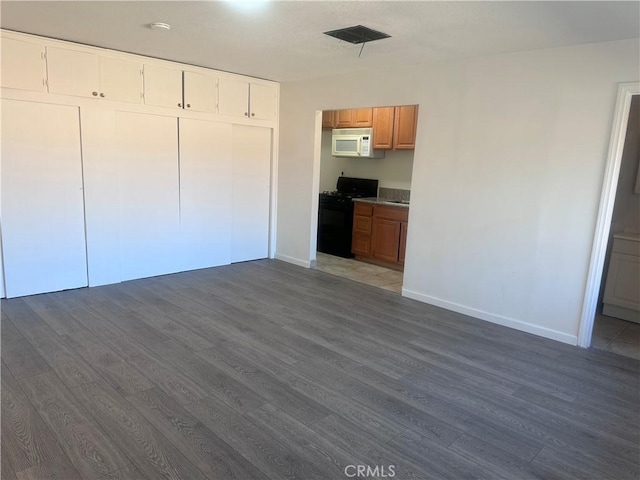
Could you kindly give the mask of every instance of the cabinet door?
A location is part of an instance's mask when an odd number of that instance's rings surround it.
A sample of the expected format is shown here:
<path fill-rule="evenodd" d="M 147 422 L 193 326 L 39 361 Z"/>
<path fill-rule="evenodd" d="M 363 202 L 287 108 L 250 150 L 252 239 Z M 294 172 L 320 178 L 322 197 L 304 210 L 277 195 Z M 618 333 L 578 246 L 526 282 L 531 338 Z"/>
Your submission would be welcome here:
<path fill-rule="evenodd" d="M 2 87 L 43 92 L 46 91 L 46 64 L 44 58 L 45 48 L 43 44 L 32 43 L 3 37 L 1 41 L 1 68 L 2 74 L 0 77 Z"/>
<path fill-rule="evenodd" d="M 401 222 L 400 240 L 398 258 L 398 262 L 404 266 L 406 250 L 407 232 L 408 222 Z"/>
<path fill-rule="evenodd" d="M 219 87 L 218 96 L 218 113 L 227 115 L 248 117 L 249 99 L 249 84 L 248 82 L 224 78 L 220 78 L 218 83 Z"/>
<path fill-rule="evenodd" d="M 46 49 L 47 53 L 47 65 L 49 93 L 87 97 L 98 97 L 99 91 L 99 60 L 96 54 L 48 46 Z"/>
<path fill-rule="evenodd" d="M 371 236 L 369 235 L 354 232 L 352 239 L 352 253 L 361 257 L 367 257 L 371 256 Z"/>
<path fill-rule="evenodd" d="M 142 103 L 143 99 L 143 76 L 142 78 L 143 65 L 139 62 L 109 57 L 99 57 L 100 77 L 100 88 L 99 97 L 112 101 L 132 103 Z"/>
<path fill-rule="evenodd" d="M 610 259 L 610 263 L 606 279 L 604 295 L 604 303 L 614 305 L 640 312 L 640 257 L 636 256 L 613 252 Z"/>
<path fill-rule="evenodd" d="M 322 114 L 322 128 L 325 129 L 333 129 L 335 125 L 334 118 L 335 111 L 331 110 L 325 110 Z"/>
<path fill-rule="evenodd" d="M 182 108 L 182 71 L 178 69 L 168 68 L 144 64 L 144 104 L 172 108 Z"/>
<path fill-rule="evenodd" d="M 239 125 L 233 125 L 232 143 L 233 169 L 232 217 L 232 241 L 231 262 L 237 262 L 264 258 L 268 256 L 269 237 L 269 224 L 271 149 L 271 129 Z"/>
<path fill-rule="evenodd" d="M 79 115 L 77 107 L 8 100 L 2 100 L 2 142 L 1 146 L 2 194 L 2 241 L 7 297 L 15 297 L 87 286 L 87 273 Z"/>
<path fill-rule="evenodd" d="M 230 263 L 231 237 L 232 179 L 232 124 L 180 118 L 179 122 L 180 136 L 180 216 L 181 270 L 187 270 L 211 267 Z"/>
<path fill-rule="evenodd" d="M 120 174 L 120 216 L 122 281 L 171 273 L 179 271 L 179 191 L 177 118 L 165 116 L 124 112 L 116 112 L 116 156 L 119 160 Z"/>
<path fill-rule="evenodd" d="M 373 256 L 378 259 L 394 263 L 398 261 L 399 246 L 401 226 L 399 221 L 378 218 L 374 217 L 373 226 Z"/>
<path fill-rule="evenodd" d="M 373 110 L 372 108 L 362 108 L 353 110 L 352 117 L 352 126 L 357 128 L 372 127 Z"/>
<path fill-rule="evenodd" d="M 395 108 L 394 131 L 394 149 L 399 150 L 411 150 L 415 149 L 415 141 L 417 125 L 418 107 L 416 104 L 411 106 L 400 106 Z"/>
<path fill-rule="evenodd" d="M 393 138 L 394 116 L 395 107 L 378 107 L 373 109 L 373 149 L 380 149 L 389 150 L 393 148 Z"/>
<path fill-rule="evenodd" d="M 348 128 L 352 127 L 353 121 L 353 110 L 337 110 L 335 113 L 335 124 L 336 124 L 335 128 Z"/>
<path fill-rule="evenodd" d="M 277 113 L 277 90 L 275 87 L 252 83 L 250 86 L 250 99 L 249 108 L 251 118 L 263 120 L 275 120 Z"/>
<path fill-rule="evenodd" d="M 217 77 L 203 74 L 185 71 L 184 74 L 184 103 L 185 109 L 202 112 L 216 113 L 217 95 Z"/>

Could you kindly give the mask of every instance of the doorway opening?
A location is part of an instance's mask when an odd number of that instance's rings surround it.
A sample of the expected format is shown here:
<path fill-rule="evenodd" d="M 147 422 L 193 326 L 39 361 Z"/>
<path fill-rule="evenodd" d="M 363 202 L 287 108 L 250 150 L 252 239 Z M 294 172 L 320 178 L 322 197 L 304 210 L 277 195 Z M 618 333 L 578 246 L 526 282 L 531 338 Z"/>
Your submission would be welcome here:
<path fill-rule="evenodd" d="M 632 164 L 623 166 L 623 160 L 629 124 L 637 121 L 637 115 L 630 119 L 632 104 L 636 102 L 640 95 L 640 81 L 619 86 L 611 138 L 594 238 L 578 337 L 578 345 L 586 348 L 592 345 L 600 348 L 610 346 L 612 351 L 616 350 L 615 339 L 625 340 L 629 337 L 619 337 L 626 330 L 633 335 L 639 323 L 617 325 L 611 320 L 608 327 L 602 320 L 602 313 L 608 313 L 607 317 L 620 313 L 620 308 L 630 313 L 635 321 L 640 320 L 633 312 L 640 312 L 640 302 L 637 285 L 629 284 L 628 280 L 638 282 L 640 275 L 640 258 L 633 261 L 632 257 L 640 257 L 640 251 L 637 250 L 640 238 L 640 226 L 626 221 L 627 209 L 624 205 L 628 200 L 632 207 L 640 201 L 640 178 L 638 152 L 631 160 Z M 629 182 L 627 170 L 635 170 L 636 178 L 631 180 L 634 184 L 630 193 L 625 183 Z M 631 250 L 619 252 L 627 262 L 623 265 L 613 256 L 619 248 Z M 628 348 L 631 353 L 637 353 L 639 346 Z M 612 266 L 619 270 L 609 278 Z M 594 329 L 596 318 L 603 325 Z M 616 285 L 615 278 L 623 280 L 620 286 Z M 608 303 L 615 308 L 606 308 L 600 306 Z M 627 197 L 618 205 L 618 198 Z M 614 204 L 618 212 L 614 215 Z M 636 330 L 635 334 L 636 340 L 639 334 Z M 620 320 L 628 321 L 629 317 Z"/>
<path fill-rule="evenodd" d="M 312 251 L 317 255 L 312 265 L 319 270 L 401 294 L 406 247 L 418 109 L 418 105 L 405 105 L 322 111 L 321 119 L 317 116 L 316 157 L 316 176 L 319 196 L 317 222 Z"/>

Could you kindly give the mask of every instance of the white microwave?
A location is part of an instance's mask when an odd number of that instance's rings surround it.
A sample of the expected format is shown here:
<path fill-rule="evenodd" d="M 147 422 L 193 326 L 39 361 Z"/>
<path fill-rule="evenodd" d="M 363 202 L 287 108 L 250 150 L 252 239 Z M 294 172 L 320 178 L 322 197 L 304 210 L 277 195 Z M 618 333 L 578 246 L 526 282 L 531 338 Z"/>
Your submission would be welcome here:
<path fill-rule="evenodd" d="M 348 128 L 346 129 L 336 129 L 332 130 L 332 155 L 338 157 L 380 158 L 384 156 L 384 150 L 374 150 L 373 145 L 373 128 Z"/>

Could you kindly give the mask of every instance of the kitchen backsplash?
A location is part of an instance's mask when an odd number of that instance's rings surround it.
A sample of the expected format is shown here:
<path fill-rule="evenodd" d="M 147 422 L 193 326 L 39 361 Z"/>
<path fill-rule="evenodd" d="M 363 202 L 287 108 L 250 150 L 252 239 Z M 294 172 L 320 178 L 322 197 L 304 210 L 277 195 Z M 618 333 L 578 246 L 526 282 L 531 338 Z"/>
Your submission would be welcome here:
<path fill-rule="evenodd" d="M 382 200 L 391 201 L 410 201 L 410 190 L 391 188 L 380 187 L 379 189 L 378 198 Z"/>

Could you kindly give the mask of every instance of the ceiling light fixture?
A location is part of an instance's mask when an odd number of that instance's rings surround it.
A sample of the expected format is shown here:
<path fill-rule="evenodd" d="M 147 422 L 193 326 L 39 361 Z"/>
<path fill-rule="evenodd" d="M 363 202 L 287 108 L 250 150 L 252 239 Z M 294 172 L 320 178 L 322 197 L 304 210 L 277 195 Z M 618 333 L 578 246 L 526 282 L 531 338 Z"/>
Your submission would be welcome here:
<path fill-rule="evenodd" d="M 171 29 L 171 27 L 169 24 L 160 22 L 154 22 L 150 24 L 149 23 L 149 28 L 153 30 L 165 30 L 167 31 Z"/>

